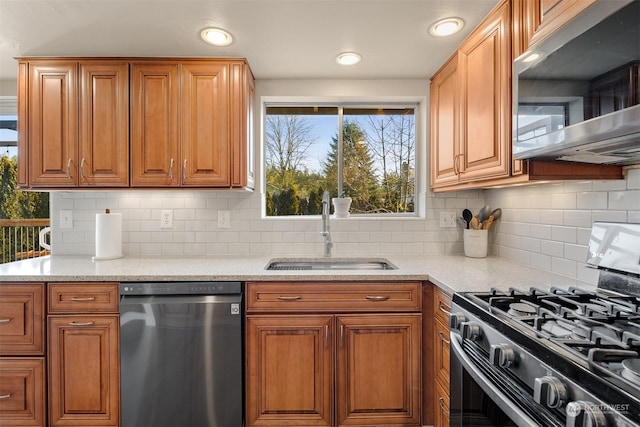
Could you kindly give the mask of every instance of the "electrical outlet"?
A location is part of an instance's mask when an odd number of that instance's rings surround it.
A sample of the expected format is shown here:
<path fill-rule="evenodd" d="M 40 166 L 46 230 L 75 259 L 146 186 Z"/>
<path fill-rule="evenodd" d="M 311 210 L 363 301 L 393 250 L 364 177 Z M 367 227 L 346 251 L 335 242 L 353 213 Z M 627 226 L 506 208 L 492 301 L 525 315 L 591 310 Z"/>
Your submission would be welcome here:
<path fill-rule="evenodd" d="M 453 211 L 447 211 L 445 212 L 440 212 L 440 228 L 455 228 L 456 226 L 456 213 Z"/>
<path fill-rule="evenodd" d="M 72 229 L 73 227 L 73 219 L 72 210 L 60 210 L 60 228 L 63 229 Z"/>
<path fill-rule="evenodd" d="M 173 211 L 171 210 L 163 210 L 161 211 L 160 220 L 161 220 L 160 224 L 160 228 L 163 229 L 171 229 L 173 226 Z"/>
<path fill-rule="evenodd" d="M 219 210 L 218 213 L 218 228 L 230 229 L 230 211 L 226 210 Z"/>

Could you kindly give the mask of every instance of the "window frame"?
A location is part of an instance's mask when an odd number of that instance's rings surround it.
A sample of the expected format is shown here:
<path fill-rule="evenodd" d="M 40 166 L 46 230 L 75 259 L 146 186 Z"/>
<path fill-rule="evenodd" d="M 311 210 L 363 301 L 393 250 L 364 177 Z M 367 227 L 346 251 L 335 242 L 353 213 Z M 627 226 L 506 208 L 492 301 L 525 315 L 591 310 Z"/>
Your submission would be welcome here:
<path fill-rule="evenodd" d="M 428 133 L 426 117 L 426 98 L 421 96 L 349 97 L 312 97 L 262 96 L 260 100 L 260 112 L 259 119 L 260 139 L 259 143 L 260 163 L 259 167 L 261 179 L 261 218 L 282 220 L 311 218 L 316 219 L 320 215 L 298 215 L 266 216 L 266 128 L 267 107 L 335 107 L 339 109 L 337 130 L 341 128 L 343 116 L 343 109 L 362 108 L 368 109 L 387 108 L 395 109 L 410 108 L 414 109 L 414 158 L 414 212 L 381 213 L 363 214 L 352 213 L 349 218 L 355 219 L 424 219 L 426 208 L 425 194 L 427 190 L 426 175 L 428 160 L 426 156 L 426 140 L 424 135 Z M 339 146 L 342 139 L 339 131 Z M 339 156 L 342 162 L 342 150 Z"/>

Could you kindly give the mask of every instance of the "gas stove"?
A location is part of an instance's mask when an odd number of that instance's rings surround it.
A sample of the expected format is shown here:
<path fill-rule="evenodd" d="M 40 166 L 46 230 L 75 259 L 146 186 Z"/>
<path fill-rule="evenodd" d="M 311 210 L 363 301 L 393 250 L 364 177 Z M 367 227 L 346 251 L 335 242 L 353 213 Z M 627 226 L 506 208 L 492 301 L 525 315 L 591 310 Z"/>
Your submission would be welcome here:
<path fill-rule="evenodd" d="M 454 293 L 451 318 L 452 358 L 452 425 L 541 426 L 628 427 L 640 425 L 640 224 L 594 223 L 589 249 L 588 264 L 601 270 L 597 288 L 534 288 L 524 291 L 513 288 L 505 290 L 492 289 L 483 293 Z M 486 424 L 477 423 L 477 418 L 464 402 L 464 394 L 477 387 L 499 409 L 492 409 Z M 456 396 L 455 387 L 460 387 L 462 396 Z M 483 388 L 483 381 L 492 384 Z"/>

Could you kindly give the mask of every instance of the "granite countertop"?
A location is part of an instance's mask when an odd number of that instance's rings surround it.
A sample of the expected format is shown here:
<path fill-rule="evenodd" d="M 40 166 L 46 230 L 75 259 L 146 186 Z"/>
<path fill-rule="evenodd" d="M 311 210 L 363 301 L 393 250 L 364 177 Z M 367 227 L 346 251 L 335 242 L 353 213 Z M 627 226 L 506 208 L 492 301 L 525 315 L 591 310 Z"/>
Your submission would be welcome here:
<path fill-rule="evenodd" d="M 533 286 L 545 289 L 554 286 L 565 288 L 572 286 L 594 288 L 591 284 L 522 265 L 498 257 L 468 258 L 462 255 L 410 256 L 391 256 L 384 257 L 397 266 L 396 270 L 269 271 L 264 269 L 272 256 L 204 256 L 184 257 L 162 256 L 126 256 L 120 259 L 95 261 L 89 256 L 50 256 L 14 262 L 0 265 L 0 282 L 15 282 L 42 281 L 49 282 L 72 281 L 223 281 L 235 280 L 246 281 L 318 281 L 339 280 L 343 281 L 418 280 L 422 281 L 429 280 L 447 292 L 486 291 L 493 287 L 506 290 L 510 287 L 526 290 Z M 283 260 L 297 258 L 277 258 Z"/>

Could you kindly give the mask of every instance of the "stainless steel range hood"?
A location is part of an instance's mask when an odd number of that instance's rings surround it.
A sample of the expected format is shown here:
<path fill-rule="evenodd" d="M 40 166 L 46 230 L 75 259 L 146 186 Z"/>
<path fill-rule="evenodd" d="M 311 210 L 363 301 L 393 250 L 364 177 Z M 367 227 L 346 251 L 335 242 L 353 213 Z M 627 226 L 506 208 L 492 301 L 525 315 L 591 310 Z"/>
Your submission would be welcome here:
<path fill-rule="evenodd" d="M 585 121 L 515 144 L 513 148 L 514 158 L 522 159 L 537 158 L 581 162 L 585 163 L 626 165 L 640 162 L 640 104 Z"/>
<path fill-rule="evenodd" d="M 513 157 L 519 159 L 547 159 L 589 163 L 626 165 L 640 162 L 640 1 L 636 0 L 598 1 L 546 39 L 534 42 L 530 49 L 514 61 Z"/>

